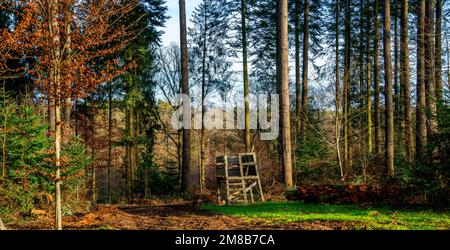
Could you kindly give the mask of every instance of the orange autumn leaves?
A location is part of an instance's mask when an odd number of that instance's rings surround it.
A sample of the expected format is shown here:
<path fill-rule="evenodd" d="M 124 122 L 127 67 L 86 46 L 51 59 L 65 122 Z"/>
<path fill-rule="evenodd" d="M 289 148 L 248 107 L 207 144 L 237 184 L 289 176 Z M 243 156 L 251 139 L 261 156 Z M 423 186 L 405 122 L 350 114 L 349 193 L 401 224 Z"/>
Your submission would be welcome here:
<path fill-rule="evenodd" d="M 18 19 L 13 28 L 0 30 L 1 41 L 0 50 L 0 77 L 7 72 L 6 61 L 13 59 L 28 59 L 33 63 L 20 69 L 25 73 L 30 75 L 41 92 L 51 99 L 61 99 L 70 97 L 83 98 L 96 89 L 99 84 L 111 80 L 135 65 L 123 63 L 117 56 L 135 37 L 138 31 L 134 24 L 125 22 L 124 17 L 139 4 L 137 0 L 106 0 L 86 1 L 64 0 L 29 0 L 13 1 L 9 0 L 4 7 Z"/>

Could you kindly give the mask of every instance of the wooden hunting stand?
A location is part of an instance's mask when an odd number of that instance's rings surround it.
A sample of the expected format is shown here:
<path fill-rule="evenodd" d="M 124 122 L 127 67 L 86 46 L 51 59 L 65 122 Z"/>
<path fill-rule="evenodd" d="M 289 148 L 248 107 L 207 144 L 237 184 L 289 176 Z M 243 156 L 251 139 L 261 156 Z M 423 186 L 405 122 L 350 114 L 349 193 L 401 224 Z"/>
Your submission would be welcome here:
<path fill-rule="evenodd" d="M 254 189 L 262 201 L 264 201 L 264 197 L 255 153 L 243 153 L 236 156 L 229 156 L 225 155 L 216 157 L 216 169 L 217 191 L 218 201 L 220 205 L 223 198 L 228 205 L 231 204 L 241 203 L 248 204 L 249 198 L 252 204 L 255 202 L 255 196 Z"/>

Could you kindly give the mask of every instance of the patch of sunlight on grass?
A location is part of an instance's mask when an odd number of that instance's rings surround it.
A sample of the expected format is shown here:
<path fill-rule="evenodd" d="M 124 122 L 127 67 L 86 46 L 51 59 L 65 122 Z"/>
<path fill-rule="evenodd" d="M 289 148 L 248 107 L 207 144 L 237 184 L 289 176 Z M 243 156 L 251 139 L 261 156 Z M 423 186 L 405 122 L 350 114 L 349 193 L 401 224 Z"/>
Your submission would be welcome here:
<path fill-rule="evenodd" d="M 110 225 L 103 225 L 99 227 L 98 226 L 97 230 L 115 230 L 116 228 Z"/>
<path fill-rule="evenodd" d="M 249 205 L 223 206 L 203 205 L 202 208 L 216 213 L 234 216 L 244 218 L 249 220 L 260 219 L 268 220 L 278 223 L 309 221 L 327 221 L 350 222 L 357 222 L 354 229 L 379 229 L 402 230 L 412 229 L 419 230 L 423 230 L 450 229 L 450 215 L 444 212 L 413 210 L 404 210 L 392 209 L 388 207 L 373 207 L 365 208 L 353 205 L 306 204 L 299 202 L 269 202 Z"/>

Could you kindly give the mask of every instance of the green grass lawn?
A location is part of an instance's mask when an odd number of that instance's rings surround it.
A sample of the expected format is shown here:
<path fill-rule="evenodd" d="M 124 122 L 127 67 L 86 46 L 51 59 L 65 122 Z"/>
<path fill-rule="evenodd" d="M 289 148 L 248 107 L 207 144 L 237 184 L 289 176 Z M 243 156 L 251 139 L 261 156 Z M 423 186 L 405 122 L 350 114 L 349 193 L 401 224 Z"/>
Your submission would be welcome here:
<path fill-rule="evenodd" d="M 247 205 L 225 206 L 203 205 L 201 208 L 215 213 L 236 216 L 248 220 L 263 220 L 274 223 L 280 223 L 312 221 L 317 221 L 352 222 L 352 228 L 357 229 L 385 229 L 402 230 L 406 229 L 421 230 L 427 230 L 450 229 L 450 216 L 448 212 L 443 211 L 395 209 L 387 207 L 362 207 L 354 205 L 337 205 L 315 204 L 306 204 L 299 202 L 268 202 L 257 204 Z"/>

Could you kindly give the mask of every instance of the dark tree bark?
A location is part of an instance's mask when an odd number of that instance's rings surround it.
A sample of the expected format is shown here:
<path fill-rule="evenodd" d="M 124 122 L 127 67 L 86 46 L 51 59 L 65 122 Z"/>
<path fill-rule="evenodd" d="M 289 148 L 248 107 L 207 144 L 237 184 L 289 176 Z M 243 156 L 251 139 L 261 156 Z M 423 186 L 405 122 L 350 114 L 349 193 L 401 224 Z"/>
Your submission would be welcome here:
<path fill-rule="evenodd" d="M 380 82 L 379 75 L 380 75 L 379 68 L 379 0 L 374 0 L 374 115 L 375 119 L 374 123 L 375 133 L 375 149 L 377 158 L 378 160 L 382 152 L 381 147 L 381 120 L 380 99 L 380 91 L 379 82 Z"/>
<path fill-rule="evenodd" d="M 303 54 L 302 77 L 302 102 L 301 109 L 302 107 L 301 120 L 301 136 L 303 137 L 306 133 L 308 121 L 308 84 L 309 50 L 309 25 L 310 15 L 309 11 L 310 9 L 310 5 L 309 0 L 305 0 L 304 22 L 303 31 Z"/>
<path fill-rule="evenodd" d="M 300 17 L 299 19 L 301 6 L 300 0 L 295 0 L 295 13 L 294 17 L 295 33 L 295 66 L 296 100 L 296 129 L 295 133 L 296 135 L 300 133 L 301 125 L 301 78 L 300 55 Z"/>
<path fill-rule="evenodd" d="M 107 190 L 108 202 L 111 203 L 111 178 L 112 158 L 112 125 L 113 127 L 112 120 L 113 120 L 112 113 L 112 82 L 109 82 L 108 95 L 108 152 L 107 173 Z"/>
<path fill-rule="evenodd" d="M 436 12 L 435 31 L 435 35 L 436 39 L 435 44 L 435 77 L 436 99 L 437 103 L 438 103 L 442 102 L 443 98 L 442 87 L 442 0 L 437 0 L 436 3 Z M 439 113 L 439 105 L 438 107 L 438 115 Z"/>
<path fill-rule="evenodd" d="M 435 32 L 434 31 L 434 16 L 435 12 L 434 5 L 435 0 L 426 1 L 425 28 L 425 78 L 426 92 L 427 118 L 427 131 L 428 135 L 433 135 L 436 131 L 437 126 L 436 111 L 435 81 L 435 52 L 434 48 L 435 44 L 434 39 Z"/>
<path fill-rule="evenodd" d="M 367 26 L 366 37 L 366 49 L 367 53 L 366 62 L 367 81 L 366 86 L 366 91 L 367 113 L 367 130 L 368 128 L 367 137 L 367 149 L 370 156 L 373 152 L 373 134 L 372 111 L 372 86 L 371 69 L 372 71 L 371 64 L 371 58 L 370 54 L 371 50 L 371 41 L 370 36 L 371 28 L 371 19 L 370 12 L 371 11 L 367 10 L 366 17 Z"/>
<path fill-rule="evenodd" d="M 393 81 L 394 94 L 393 98 L 394 104 L 394 113 L 395 119 L 397 119 L 401 117 L 400 112 L 400 98 L 399 75 L 399 34 L 398 29 L 399 7 L 399 1 L 394 1 L 393 4 L 393 13 L 392 17 L 394 18 L 394 70 L 393 75 L 394 83 Z"/>
<path fill-rule="evenodd" d="M 417 38 L 418 43 L 417 48 L 417 96 L 416 119 L 416 154 L 419 156 L 423 156 L 426 152 L 427 138 L 426 115 L 425 111 L 426 107 L 426 98 L 425 91 L 426 93 L 425 80 L 425 33 L 425 0 L 419 0 L 418 9 Z"/>
<path fill-rule="evenodd" d="M 366 97 L 365 99 L 364 80 L 364 68 L 365 64 L 364 57 L 364 45 L 363 41 L 365 40 L 364 31 L 364 24 L 363 20 L 364 14 L 364 7 L 363 0 L 360 0 L 359 3 L 359 37 L 358 41 L 359 43 L 358 48 L 359 60 L 358 58 L 359 68 L 359 73 L 358 77 L 359 83 L 359 100 L 358 98 L 359 106 L 359 110 L 360 114 L 363 114 L 366 107 L 365 105 Z M 363 144 L 365 143 L 363 131 L 364 130 L 363 126 L 363 122 L 364 116 L 359 114 L 358 119 L 358 148 L 359 152 L 363 152 Z"/>
<path fill-rule="evenodd" d="M 340 147 L 341 131 L 340 133 L 341 125 L 341 119 L 340 115 L 341 101 L 340 78 L 340 56 L 339 45 L 340 31 L 339 26 L 340 18 L 340 1 L 336 0 L 335 13 L 335 23 L 336 27 L 335 28 L 335 123 L 336 151 L 337 161 L 339 165 L 340 171 L 340 177 L 344 179 L 344 173 L 341 156 Z"/>
<path fill-rule="evenodd" d="M 249 83 L 248 64 L 247 31 L 246 19 L 247 17 L 247 5 L 246 0 L 241 0 L 241 25 L 242 33 L 243 65 L 243 73 L 244 87 L 245 109 L 245 148 L 247 152 L 250 152 L 251 148 L 250 122 L 249 98 Z"/>
<path fill-rule="evenodd" d="M 401 67 L 401 85 L 403 96 L 402 105 L 404 112 L 403 118 L 405 126 L 407 157 L 407 161 L 411 164 L 413 160 L 413 155 L 414 151 L 413 146 L 413 133 L 411 109 L 410 87 L 409 60 L 409 49 L 408 16 L 408 0 L 402 0 L 401 21 L 401 57 L 400 61 Z"/>
<path fill-rule="evenodd" d="M 91 142 L 91 156 L 94 162 L 92 163 L 91 168 L 92 179 L 91 180 L 91 194 L 92 202 L 95 204 L 97 201 L 97 186 L 96 169 L 96 165 L 95 160 L 96 162 L 96 155 L 95 144 L 96 142 L 95 137 L 96 133 L 95 120 L 95 110 L 96 108 L 93 100 L 91 101 L 90 126 L 91 134 L 90 138 Z"/>
<path fill-rule="evenodd" d="M 343 102 L 343 107 L 344 129 L 344 153 L 343 151 L 344 157 L 344 166 L 346 173 L 348 173 L 350 166 L 349 142 L 348 144 L 349 137 L 349 126 L 350 128 L 349 119 L 349 100 L 350 81 L 351 75 L 350 71 L 351 67 L 351 19 L 350 0 L 346 0 L 345 3 L 345 46 L 344 71 Z"/>
<path fill-rule="evenodd" d="M 181 89 L 183 94 L 189 96 L 189 79 L 188 56 L 187 29 L 186 20 L 186 7 L 185 0 L 179 0 L 180 31 L 180 37 L 181 59 Z M 192 185 L 190 163 L 191 154 L 190 149 L 190 128 L 183 127 L 183 134 L 182 157 L 182 183 L 181 187 L 183 191 L 191 191 Z M 190 107 L 183 108 L 183 114 L 188 114 L 188 117 L 190 118 Z M 184 123 L 190 124 L 190 119 Z"/>

